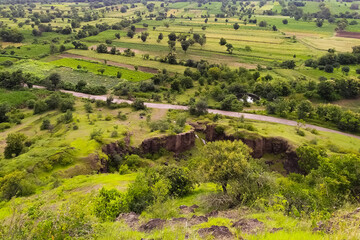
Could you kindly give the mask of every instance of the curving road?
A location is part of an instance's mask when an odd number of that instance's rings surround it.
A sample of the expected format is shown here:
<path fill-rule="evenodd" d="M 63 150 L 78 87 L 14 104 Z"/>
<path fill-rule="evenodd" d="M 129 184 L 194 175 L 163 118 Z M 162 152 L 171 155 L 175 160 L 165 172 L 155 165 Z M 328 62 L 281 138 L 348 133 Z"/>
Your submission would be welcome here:
<path fill-rule="evenodd" d="M 246 119 L 257 120 L 266 122 L 277 123 L 286 125 L 291 126 L 297 126 L 297 121 L 290 120 L 274 117 L 247 113 L 243 113 L 227 111 L 211 109 L 207 109 L 209 113 L 218 114 L 226 116 L 235 117 L 242 117 L 242 116 Z M 152 103 L 145 103 L 146 106 L 150 108 L 163 109 L 188 110 L 188 106 L 174 105 L 170 104 Z M 71 94 L 76 97 L 92 99 L 106 101 L 108 95 L 93 95 L 87 94 L 71 91 L 63 90 L 59 91 Z M 306 127 L 312 128 L 321 131 L 335 133 L 355 138 L 360 139 L 360 136 L 335 130 L 317 126 L 309 124 L 305 124 L 305 128 Z M 133 102 L 129 100 L 118 99 L 114 99 L 114 103 L 123 103 L 125 102 L 130 104 Z M 42 88 L 44 87 L 38 86 L 34 86 L 34 88 Z"/>

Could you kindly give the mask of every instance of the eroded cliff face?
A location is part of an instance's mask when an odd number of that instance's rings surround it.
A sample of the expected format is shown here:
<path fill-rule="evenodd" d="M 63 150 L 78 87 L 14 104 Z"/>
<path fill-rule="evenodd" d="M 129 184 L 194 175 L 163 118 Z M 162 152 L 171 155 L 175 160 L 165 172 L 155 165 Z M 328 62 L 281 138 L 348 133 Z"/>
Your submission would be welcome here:
<path fill-rule="evenodd" d="M 216 128 L 216 125 L 207 125 L 201 128 L 200 127 L 185 133 L 180 134 L 149 138 L 144 140 L 138 148 L 132 147 L 130 145 L 130 137 L 128 136 L 122 141 L 111 143 L 103 146 L 102 151 L 111 158 L 116 155 L 137 154 L 141 155 L 150 153 L 153 154 L 163 149 L 177 154 L 191 149 L 195 144 L 196 135 L 195 134 L 196 130 L 205 133 L 206 137 L 206 141 L 211 141 L 228 140 L 232 141 L 236 140 L 240 140 L 252 149 L 252 156 L 255 158 L 260 158 L 264 156 L 264 154 L 283 154 L 284 158 L 283 164 L 286 171 L 289 172 L 299 172 L 298 159 L 294 147 L 289 144 L 287 140 L 279 137 L 264 137 L 256 134 L 248 135 L 228 135 Z"/>
<path fill-rule="evenodd" d="M 185 133 L 181 133 L 176 135 L 165 136 L 161 137 L 156 137 L 148 139 L 145 139 L 142 143 L 140 147 L 140 151 L 145 154 L 147 153 L 151 153 L 152 154 L 157 152 L 161 149 L 165 149 L 168 151 L 176 153 L 180 153 L 191 149 L 195 144 L 195 132 L 196 131 L 192 130 L 190 131 Z"/>
<path fill-rule="evenodd" d="M 228 135 L 222 131 L 219 131 L 216 127 L 216 125 L 207 125 L 205 131 L 207 141 L 230 140 L 230 141 L 239 140 L 243 142 L 253 150 L 251 154 L 255 158 L 260 158 L 264 156 L 264 154 L 284 154 L 284 163 L 283 161 L 284 168 L 288 173 L 293 172 L 300 173 L 300 169 L 298 164 L 298 160 L 299 160 L 294 148 L 287 140 L 280 137 L 265 137 L 258 135 L 240 136 L 232 135 Z"/>

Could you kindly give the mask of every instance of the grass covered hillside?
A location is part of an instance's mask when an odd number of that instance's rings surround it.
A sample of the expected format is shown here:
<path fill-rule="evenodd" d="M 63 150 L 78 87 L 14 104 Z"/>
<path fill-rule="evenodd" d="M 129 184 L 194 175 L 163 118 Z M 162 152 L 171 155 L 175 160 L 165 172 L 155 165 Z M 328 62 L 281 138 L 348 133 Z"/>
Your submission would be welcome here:
<path fill-rule="evenodd" d="M 0 239 L 55 239 L 252 239 L 300 240 L 307 239 L 360 239 L 360 110 L 360 13 L 358 2 L 327 0 L 322 2 L 277 0 L 273 1 L 207 1 L 145 1 L 9 0 L 0 0 Z"/>

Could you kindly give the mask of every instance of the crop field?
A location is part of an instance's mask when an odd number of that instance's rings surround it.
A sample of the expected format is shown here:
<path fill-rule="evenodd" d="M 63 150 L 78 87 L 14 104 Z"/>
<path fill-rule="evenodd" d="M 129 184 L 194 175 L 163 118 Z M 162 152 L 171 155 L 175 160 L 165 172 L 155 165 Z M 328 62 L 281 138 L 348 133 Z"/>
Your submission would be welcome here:
<path fill-rule="evenodd" d="M 252 1 L 188 0 L 171 1 L 55 0 L 2 0 L 0 8 L 0 240 L 44 239 L 120 239 L 193 239 L 308 240 L 360 239 L 360 1 L 256 0 Z"/>
<path fill-rule="evenodd" d="M 105 71 L 101 74 L 103 75 L 110 76 L 117 76 L 117 73 L 120 72 L 122 76 L 123 79 L 134 82 L 145 80 L 151 78 L 152 74 L 142 72 L 127 70 L 129 69 L 120 68 L 106 65 L 98 63 L 81 60 L 67 58 L 63 58 L 58 60 L 56 60 L 49 63 L 52 64 L 56 66 L 69 67 L 69 68 L 86 70 L 96 74 L 100 74 L 99 69 L 100 70 L 104 70 Z"/>

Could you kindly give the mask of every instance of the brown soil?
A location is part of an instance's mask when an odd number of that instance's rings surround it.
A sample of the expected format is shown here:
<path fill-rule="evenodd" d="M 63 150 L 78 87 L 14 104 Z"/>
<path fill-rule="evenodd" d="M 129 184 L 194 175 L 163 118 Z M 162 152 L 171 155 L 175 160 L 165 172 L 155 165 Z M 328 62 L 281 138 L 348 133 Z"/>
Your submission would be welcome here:
<path fill-rule="evenodd" d="M 104 61 L 100 59 L 89 57 L 79 55 L 75 54 L 68 53 L 64 53 L 58 56 L 65 58 L 84 59 L 82 60 L 94 61 L 102 63 L 104 63 Z M 130 70 L 135 70 L 134 66 L 133 65 L 120 63 L 119 62 L 107 61 L 107 65 L 115 66 L 120 67 L 126 68 Z M 151 68 L 147 67 L 139 66 L 138 69 L 139 71 L 151 73 L 155 74 L 158 73 L 158 69 Z"/>
<path fill-rule="evenodd" d="M 352 38 L 360 39 L 360 32 L 350 32 L 344 31 L 340 31 L 336 33 L 336 35 L 337 37 Z"/>
<path fill-rule="evenodd" d="M 136 28 L 135 32 L 138 33 L 142 32 L 147 31 L 147 28 Z"/>

